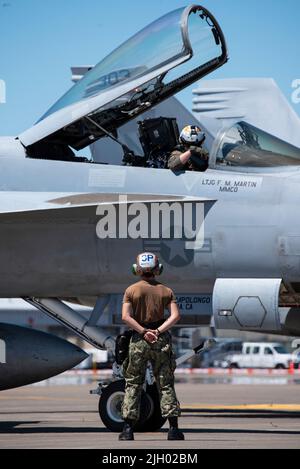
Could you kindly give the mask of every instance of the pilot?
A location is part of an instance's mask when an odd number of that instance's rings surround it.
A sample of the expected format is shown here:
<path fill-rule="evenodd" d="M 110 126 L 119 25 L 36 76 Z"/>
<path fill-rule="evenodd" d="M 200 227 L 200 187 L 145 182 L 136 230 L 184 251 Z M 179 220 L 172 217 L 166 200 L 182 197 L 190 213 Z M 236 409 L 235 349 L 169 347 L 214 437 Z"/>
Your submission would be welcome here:
<path fill-rule="evenodd" d="M 155 277 L 162 273 L 163 268 L 155 254 L 149 253 L 143 253 L 137 257 L 137 263 L 133 267 L 134 274 L 141 276 L 141 280 L 128 288 L 125 293 L 123 302 L 122 319 L 129 328 L 134 331 L 130 343 L 128 356 L 123 364 L 123 374 L 126 381 L 125 395 L 122 410 L 123 418 L 125 422 L 123 430 L 119 437 L 120 440 L 134 440 L 134 425 L 139 419 L 141 394 L 145 380 L 147 364 L 150 360 L 159 391 L 161 412 L 163 417 L 169 420 L 170 428 L 168 435 L 168 440 L 184 440 L 184 435 L 178 428 L 178 418 L 180 414 L 180 407 L 174 388 L 174 373 L 176 365 L 172 349 L 171 337 L 168 331 L 181 319 L 175 295 L 171 289 L 156 281 Z M 170 314 L 166 320 L 163 315 L 166 308 Z"/>
<path fill-rule="evenodd" d="M 208 169 L 209 161 L 209 153 L 203 146 L 206 139 L 205 133 L 197 126 L 187 126 L 182 131 L 180 135 L 180 145 L 177 146 L 172 153 L 168 161 L 168 168 L 174 171 L 183 171 L 187 170 L 204 172 Z"/>

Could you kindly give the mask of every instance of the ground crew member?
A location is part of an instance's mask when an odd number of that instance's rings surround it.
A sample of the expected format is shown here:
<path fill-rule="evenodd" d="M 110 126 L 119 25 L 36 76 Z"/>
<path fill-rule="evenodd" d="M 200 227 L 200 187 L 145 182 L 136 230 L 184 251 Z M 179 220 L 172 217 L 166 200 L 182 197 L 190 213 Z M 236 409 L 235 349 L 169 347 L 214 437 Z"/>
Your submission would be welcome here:
<path fill-rule="evenodd" d="M 180 135 L 180 145 L 177 146 L 172 153 L 168 161 L 168 168 L 174 171 L 183 171 L 187 170 L 204 172 L 208 169 L 209 161 L 209 153 L 202 145 L 204 144 L 206 137 L 205 133 L 197 126 L 187 126 L 182 131 Z"/>
<path fill-rule="evenodd" d="M 135 274 L 141 276 L 141 280 L 127 289 L 124 296 L 122 314 L 122 320 L 134 331 L 129 348 L 129 354 L 123 365 L 123 372 L 126 383 L 125 395 L 122 410 L 123 418 L 125 422 L 123 430 L 119 437 L 120 440 L 134 440 L 134 426 L 139 418 L 141 394 L 145 379 L 145 374 L 148 361 L 152 364 L 153 371 L 159 391 L 162 417 L 169 419 L 170 429 L 168 433 L 168 440 L 184 440 L 184 435 L 178 428 L 178 418 L 180 414 L 180 407 L 174 388 L 174 373 L 176 365 L 172 350 L 171 337 L 168 331 L 180 320 L 180 314 L 173 291 L 155 280 L 155 276 L 160 275 L 163 269 L 157 256 L 151 253 L 144 253 L 138 256 L 137 261 L 133 268 Z M 165 321 L 164 316 L 165 309 L 169 310 L 170 316 Z"/>

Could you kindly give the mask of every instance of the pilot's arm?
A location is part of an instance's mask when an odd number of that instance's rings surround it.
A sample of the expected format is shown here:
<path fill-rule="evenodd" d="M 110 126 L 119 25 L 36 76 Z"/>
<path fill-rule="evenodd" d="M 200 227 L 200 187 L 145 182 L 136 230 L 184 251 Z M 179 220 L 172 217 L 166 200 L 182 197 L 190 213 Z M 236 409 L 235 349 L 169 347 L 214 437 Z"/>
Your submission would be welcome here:
<path fill-rule="evenodd" d="M 168 162 L 168 166 L 170 170 L 177 171 L 181 171 L 187 169 L 187 166 L 190 162 L 193 167 L 191 168 L 200 171 L 204 171 L 208 168 L 209 158 L 209 154 L 207 150 L 201 147 L 191 146 L 187 151 L 183 152 L 177 150 L 173 151 L 170 158 Z M 193 156 L 197 158 L 197 164 L 193 164 L 192 159 Z"/>
<path fill-rule="evenodd" d="M 196 158 L 192 161 L 193 167 L 194 165 L 195 170 L 199 171 L 203 171 L 203 172 L 207 170 L 209 166 L 209 153 L 206 149 L 201 146 L 191 146 L 190 148 L 191 156 Z"/>
<path fill-rule="evenodd" d="M 190 150 L 187 151 L 183 153 L 182 152 L 178 150 L 174 150 L 171 155 L 169 159 L 168 164 L 169 169 L 173 170 L 174 171 L 180 171 L 184 170 L 192 155 Z"/>

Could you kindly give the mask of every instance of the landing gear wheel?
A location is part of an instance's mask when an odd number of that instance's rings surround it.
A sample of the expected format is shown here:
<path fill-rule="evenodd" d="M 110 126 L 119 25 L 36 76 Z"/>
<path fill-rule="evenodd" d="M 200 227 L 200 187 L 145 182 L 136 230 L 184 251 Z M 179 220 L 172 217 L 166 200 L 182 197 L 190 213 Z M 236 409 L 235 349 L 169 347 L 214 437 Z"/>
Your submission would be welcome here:
<path fill-rule="evenodd" d="M 150 413 L 144 425 L 143 432 L 154 432 L 160 430 L 164 425 L 167 419 L 162 417 L 160 407 L 160 401 L 158 389 L 156 384 L 151 385 L 147 387 L 146 395 L 150 402 L 151 406 Z"/>
<path fill-rule="evenodd" d="M 125 390 L 125 380 L 119 380 L 112 383 L 104 389 L 99 401 L 99 414 L 101 419 L 106 427 L 113 432 L 121 432 L 124 424 L 121 411 Z M 139 420 L 135 427 L 135 431 L 144 431 L 145 422 L 151 412 L 151 407 L 152 403 L 150 399 L 143 390 L 141 401 L 141 415 Z"/>

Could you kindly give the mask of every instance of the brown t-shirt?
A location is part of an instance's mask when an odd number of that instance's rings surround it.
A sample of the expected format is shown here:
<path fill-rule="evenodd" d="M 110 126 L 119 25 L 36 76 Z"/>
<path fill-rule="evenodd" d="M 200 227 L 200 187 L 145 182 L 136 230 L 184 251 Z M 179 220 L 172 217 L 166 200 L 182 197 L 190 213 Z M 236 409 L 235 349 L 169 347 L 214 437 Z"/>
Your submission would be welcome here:
<path fill-rule="evenodd" d="M 176 303 L 176 298 L 172 290 L 156 281 L 157 280 L 142 280 L 128 288 L 125 292 L 123 300 L 123 303 L 130 303 L 132 306 L 134 319 L 141 325 L 159 321 L 164 319 L 164 310 L 172 303 Z"/>

